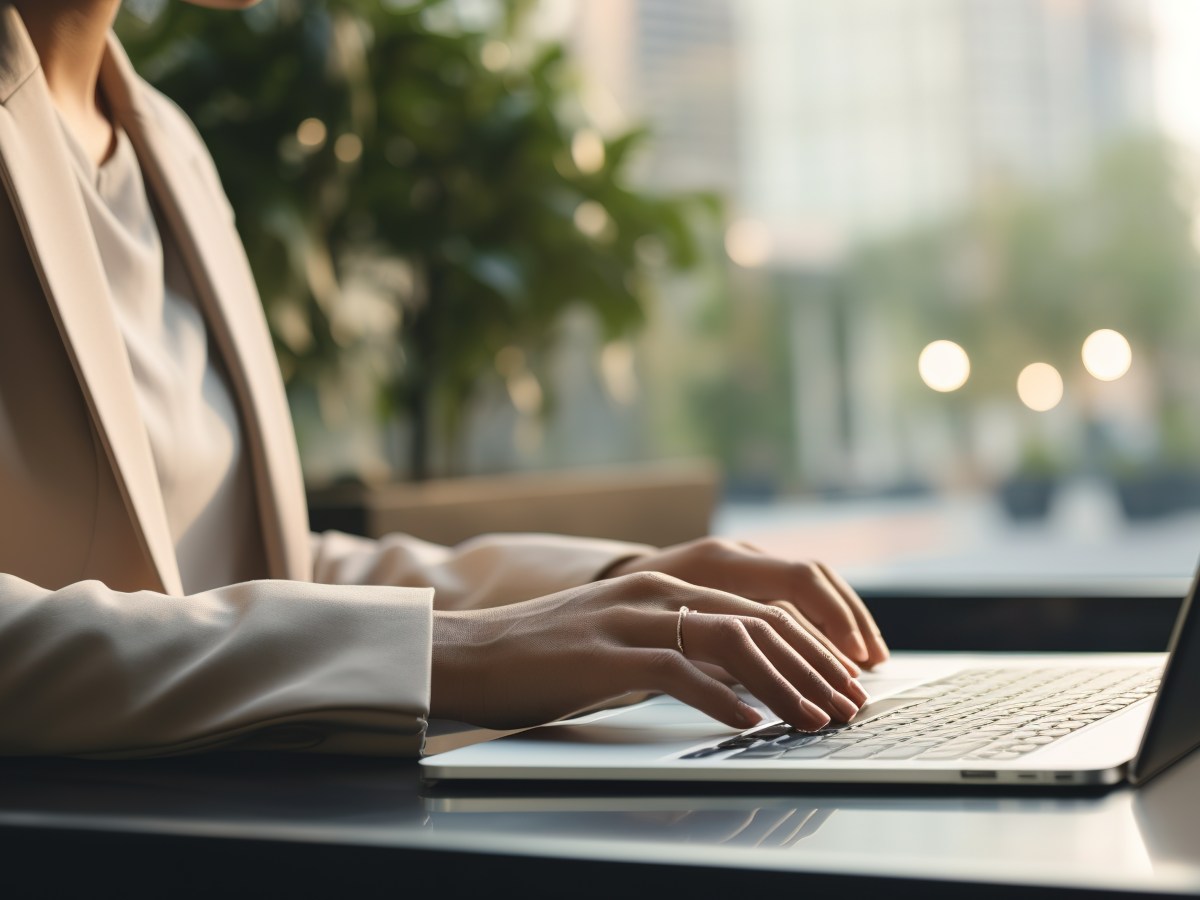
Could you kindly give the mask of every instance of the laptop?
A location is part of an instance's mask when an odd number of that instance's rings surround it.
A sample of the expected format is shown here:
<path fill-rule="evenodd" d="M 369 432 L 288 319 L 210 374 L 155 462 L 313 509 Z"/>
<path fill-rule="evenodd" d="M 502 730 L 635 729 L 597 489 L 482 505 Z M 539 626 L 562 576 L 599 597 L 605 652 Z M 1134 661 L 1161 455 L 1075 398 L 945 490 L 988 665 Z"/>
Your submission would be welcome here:
<path fill-rule="evenodd" d="M 851 722 L 809 733 L 789 728 L 748 694 L 743 697 L 767 716 L 761 723 L 743 731 L 732 729 L 669 696 L 658 695 L 634 704 L 602 710 L 428 755 L 421 760 L 422 776 L 430 783 L 462 781 L 693 782 L 716 784 L 787 783 L 958 784 L 1062 788 L 1144 783 L 1200 745 L 1200 627 L 1197 607 L 1198 571 L 1181 606 L 1166 653 L 899 653 L 860 680 L 872 698 Z"/>

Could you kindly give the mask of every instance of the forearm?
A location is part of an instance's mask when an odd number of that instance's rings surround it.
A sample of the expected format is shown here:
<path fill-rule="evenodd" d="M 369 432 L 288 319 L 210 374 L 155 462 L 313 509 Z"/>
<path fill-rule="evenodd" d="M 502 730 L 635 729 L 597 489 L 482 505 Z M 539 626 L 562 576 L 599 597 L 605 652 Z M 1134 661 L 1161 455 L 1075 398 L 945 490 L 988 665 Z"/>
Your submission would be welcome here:
<path fill-rule="evenodd" d="M 544 534 L 496 534 L 480 536 L 451 548 L 395 533 L 376 540 L 331 531 L 314 536 L 314 577 L 318 582 L 341 584 L 387 584 L 431 587 L 435 589 L 434 604 L 439 611 L 488 608 L 551 594 L 598 579 L 619 560 L 654 552 L 654 547 L 634 543 Z"/>
<path fill-rule="evenodd" d="M 283 581 L 250 582 L 184 598 L 147 592 L 119 593 L 91 580 L 51 591 L 9 575 L 0 575 L 0 754 L 129 757 L 189 753 L 221 747 L 418 755 L 428 712 L 432 591 L 366 587 L 342 588 Z"/>

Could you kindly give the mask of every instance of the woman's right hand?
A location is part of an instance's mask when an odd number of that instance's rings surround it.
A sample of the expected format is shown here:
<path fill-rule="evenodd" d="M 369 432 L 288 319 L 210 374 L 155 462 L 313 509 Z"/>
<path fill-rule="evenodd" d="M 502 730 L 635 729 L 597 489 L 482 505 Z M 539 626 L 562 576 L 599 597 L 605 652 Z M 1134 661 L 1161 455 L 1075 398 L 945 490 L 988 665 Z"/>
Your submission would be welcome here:
<path fill-rule="evenodd" d="M 576 587 L 540 598 L 489 609 L 461 612 L 434 612 L 433 629 L 431 715 L 491 728 L 520 728 L 548 722 L 635 692 L 667 693 L 730 726 L 744 729 L 761 720 L 758 711 L 742 702 L 730 686 L 704 672 L 697 662 L 722 668 L 781 719 L 805 731 L 852 718 L 867 698 L 865 691 L 821 641 L 780 608 L 656 573 L 636 573 Z M 690 611 L 682 620 L 683 654 L 677 647 L 677 630 L 683 605 Z"/>

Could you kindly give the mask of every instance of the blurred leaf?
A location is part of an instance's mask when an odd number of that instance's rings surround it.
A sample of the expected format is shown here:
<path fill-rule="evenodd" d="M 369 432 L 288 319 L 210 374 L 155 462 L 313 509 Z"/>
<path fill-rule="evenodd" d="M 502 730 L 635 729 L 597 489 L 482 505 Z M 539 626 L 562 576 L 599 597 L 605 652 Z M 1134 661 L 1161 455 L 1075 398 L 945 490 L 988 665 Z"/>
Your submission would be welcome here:
<path fill-rule="evenodd" d="M 561 317 L 578 306 L 591 310 L 609 339 L 629 335 L 643 324 L 650 301 L 636 242 L 643 236 L 661 242 L 669 265 L 687 269 L 700 259 L 693 223 L 718 211 L 713 197 L 657 196 L 625 185 L 631 155 L 650 135 L 640 128 L 608 139 L 604 167 L 586 175 L 555 164 L 569 158 L 580 103 L 565 46 L 536 39 L 529 30 L 528 0 L 499 0 L 491 29 L 452 0 L 399 3 L 374 0 L 279 0 L 239 12 L 220 12 L 172 2 L 148 23 L 122 13 L 117 29 L 136 66 L 191 116 L 214 154 L 266 306 L 291 309 L 270 322 L 308 322 L 312 341 L 276 333 L 276 343 L 291 387 L 328 392 L 333 372 L 363 355 L 397 361 L 378 383 L 386 416 L 408 420 L 415 435 L 410 464 L 418 476 L 430 468 L 427 452 L 436 421 L 452 428 L 481 379 L 495 377 L 493 361 L 503 347 L 521 346 L 536 354 L 557 342 Z M 331 314 L 349 265 L 365 253 L 406 261 L 417 283 L 394 301 L 406 309 L 401 335 L 342 327 L 334 334 Z M 611 242 L 596 240 L 575 227 L 575 209 L 586 199 L 600 204 L 611 218 Z M 488 69 L 483 52 L 489 41 L 502 41 L 511 49 L 513 64 Z M 402 353 L 380 352 L 399 339 Z M 320 123 L 303 134 L 299 127 L 309 119 Z"/>

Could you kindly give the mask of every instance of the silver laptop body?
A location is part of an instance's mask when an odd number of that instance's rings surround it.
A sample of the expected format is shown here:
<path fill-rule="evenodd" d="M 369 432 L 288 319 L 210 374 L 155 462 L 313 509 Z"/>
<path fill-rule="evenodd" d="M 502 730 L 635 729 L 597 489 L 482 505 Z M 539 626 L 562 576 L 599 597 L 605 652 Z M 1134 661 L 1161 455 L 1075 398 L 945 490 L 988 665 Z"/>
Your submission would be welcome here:
<path fill-rule="evenodd" d="M 421 760 L 423 776 L 430 780 L 636 781 L 733 783 L 776 782 L 1013 785 L 1056 787 L 1141 783 L 1200 745 L 1200 717 L 1195 711 L 1200 692 L 1200 627 L 1193 611 L 1198 582 L 1192 580 L 1166 654 L 1115 654 L 901 653 L 861 681 L 873 699 L 849 725 L 812 734 L 796 732 L 770 716 L 756 727 L 738 732 L 672 698 L 661 696 L 434 754 Z"/>

